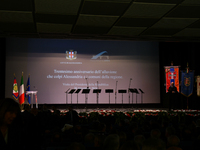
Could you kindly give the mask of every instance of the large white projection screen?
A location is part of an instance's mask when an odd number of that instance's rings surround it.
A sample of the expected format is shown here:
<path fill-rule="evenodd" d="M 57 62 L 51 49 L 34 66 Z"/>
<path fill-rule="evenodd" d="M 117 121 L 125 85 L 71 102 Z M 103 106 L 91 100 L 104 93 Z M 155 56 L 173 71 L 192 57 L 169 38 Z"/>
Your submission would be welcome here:
<path fill-rule="evenodd" d="M 30 85 L 31 91 L 38 91 L 37 98 L 39 104 L 77 104 L 85 104 L 86 99 L 88 104 L 97 104 L 97 99 L 99 104 L 109 104 L 109 99 L 111 104 L 122 104 L 129 104 L 129 102 L 135 104 L 160 103 L 160 88 L 159 65 L 159 53 L 158 42 L 146 42 L 124 41 L 92 40 L 75 40 L 45 39 L 31 39 L 9 38 L 8 37 L 6 47 L 6 97 L 12 97 L 13 82 L 15 73 L 19 90 L 22 71 L 25 88 L 27 83 L 28 76 L 30 73 Z M 129 93 L 128 88 L 137 89 L 137 90 L 142 89 L 143 94 Z M 70 89 L 81 89 L 80 93 L 67 94 L 64 92 L 72 90 Z M 86 95 L 82 93 L 82 89 L 86 89 L 89 88 L 90 92 Z M 95 89 L 101 89 L 101 93 L 97 94 L 92 92 Z M 113 93 L 106 93 L 105 89 L 113 89 Z M 128 93 L 119 93 L 118 90 L 126 90 Z"/>

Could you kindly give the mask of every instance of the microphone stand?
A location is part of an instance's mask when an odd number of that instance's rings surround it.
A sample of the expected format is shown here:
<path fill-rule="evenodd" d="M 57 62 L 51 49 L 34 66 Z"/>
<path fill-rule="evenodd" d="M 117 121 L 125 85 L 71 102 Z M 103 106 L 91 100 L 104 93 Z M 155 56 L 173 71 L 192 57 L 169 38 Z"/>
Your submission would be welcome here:
<path fill-rule="evenodd" d="M 97 105 L 98 103 L 99 93 L 97 91 Z M 98 80 L 97 83 L 97 89 L 99 89 L 98 84 Z"/>
<path fill-rule="evenodd" d="M 98 102 L 99 96 L 99 92 L 97 92 L 97 110 L 98 108 Z M 98 84 L 98 80 L 97 83 L 97 89 L 99 89 Z"/>
<path fill-rule="evenodd" d="M 129 87 L 128 91 L 129 95 L 129 105 L 130 103 L 130 90 L 131 82 L 132 78 L 130 78 Z"/>
<path fill-rule="evenodd" d="M 86 78 L 87 88 L 88 90 L 89 88 L 88 81 L 86 77 L 85 80 Z"/>
<path fill-rule="evenodd" d="M 85 105 L 86 111 L 87 113 L 87 106 L 88 96 L 89 95 L 85 94 L 85 97 L 86 101 L 85 99 L 86 107 Z M 87 85 L 87 89 L 89 89 L 89 86 L 87 78 L 85 78 L 86 80 Z"/>
<path fill-rule="evenodd" d="M 115 94 L 115 104 L 116 106 L 117 94 L 117 82 L 119 81 L 116 81 L 116 85 Z M 116 109 L 116 108 L 115 107 L 115 109 Z"/>

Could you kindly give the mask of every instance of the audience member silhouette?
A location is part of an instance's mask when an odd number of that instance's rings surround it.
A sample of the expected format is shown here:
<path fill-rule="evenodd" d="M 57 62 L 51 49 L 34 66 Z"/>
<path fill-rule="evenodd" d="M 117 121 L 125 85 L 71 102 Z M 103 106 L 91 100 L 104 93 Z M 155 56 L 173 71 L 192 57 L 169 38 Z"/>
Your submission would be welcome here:
<path fill-rule="evenodd" d="M 92 133 L 88 133 L 84 138 L 84 146 L 85 146 L 87 150 L 91 150 L 94 149 L 95 139 L 95 135 Z"/>
<path fill-rule="evenodd" d="M 137 135 L 134 137 L 134 141 L 139 147 L 139 149 L 141 149 L 143 145 L 143 144 L 146 139 L 144 136 L 145 135 L 139 134 L 141 135 Z"/>
<path fill-rule="evenodd" d="M 139 144 L 138 146 L 134 141 L 130 140 L 131 141 L 126 141 L 120 148 L 120 150 L 140 150 Z"/>
<path fill-rule="evenodd" d="M 143 144 L 142 149 L 143 150 L 166 150 L 166 146 L 165 142 L 160 139 L 152 138 L 147 139 Z"/>
<path fill-rule="evenodd" d="M 169 136 L 167 140 L 168 140 L 167 145 L 168 149 L 166 150 L 181 150 L 180 146 L 179 148 L 180 140 L 178 137 L 179 136 L 174 135 L 170 135 L 172 136 Z"/>
<path fill-rule="evenodd" d="M 107 136 L 104 141 L 103 146 L 103 150 L 118 150 L 120 145 L 120 143 L 119 136 L 116 134 L 111 134 Z"/>
<path fill-rule="evenodd" d="M 6 98 L 0 101 L 0 149 L 3 150 L 21 149 L 25 148 L 23 146 L 22 131 L 23 133 L 22 127 L 22 123 L 19 113 L 20 115 L 20 107 L 18 103 L 14 100 L 10 98 Z"/>
<path fill-rule="evenodd" d="M 159 139 L 161 137 L 161 133 L 159 129 L 152 129 L 150 134 L 151 138 L 155 138 Z"/>
<path fill-rule="evenodd" d="M 69 105 L 68 108 L 69 111 L 66 113 L 66 123 L 70 124 L 74 126 L 78 124 L 79 118 L 77 111 L 74 110 L 72 105 Z"/>

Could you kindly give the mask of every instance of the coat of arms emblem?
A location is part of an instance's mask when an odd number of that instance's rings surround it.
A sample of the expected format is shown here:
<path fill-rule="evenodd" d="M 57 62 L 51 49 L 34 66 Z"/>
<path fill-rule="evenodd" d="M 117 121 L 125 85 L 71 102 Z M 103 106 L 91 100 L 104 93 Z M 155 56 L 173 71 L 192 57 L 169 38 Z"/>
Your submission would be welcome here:
<path fill-rule="evenodd" d="M 77 58 L 76 53 L 77 55 L 77 51 L 69 50 L 71 51 L 66 51 L 66 59 L 73 60 Z"/>
<path fill-rule="evenodd" d="M 186 77 L 185 76 L 184 81 L 185 86 L 190 86 L 190 77 Z"/>

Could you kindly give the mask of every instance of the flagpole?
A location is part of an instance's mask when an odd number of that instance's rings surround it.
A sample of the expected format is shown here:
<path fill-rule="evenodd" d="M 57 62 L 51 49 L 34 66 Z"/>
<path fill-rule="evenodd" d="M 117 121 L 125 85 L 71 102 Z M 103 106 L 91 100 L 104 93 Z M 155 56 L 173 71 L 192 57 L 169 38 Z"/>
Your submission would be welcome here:
<path fill-rule="evenodd" d="M 22 109 L 24 109 L 25 98 L 23 98 L 24 102 L 21 104 Z M 22 70 L 22 78 L 23 78 L 23 75 L 24 74 Z M 20 86 L 22 86 L 20 85 Z M 24 88 L 24 87 L 23 88 Z M 24 90 L 24 89 L 23 89 Z"/>
<path fill-rule="evenodd" d="M 189 65 L 187 61 L 186 73 L 188 74 L 189 72 Z M 187 110 L 188 108 L 188 96 L 187 98 Z"/>
<path fill-rule="evenodd" d="M 30 73 L 29 73 L 27 81 L 26 89 L 25 94 L 25 101 L 30 107 L 31 99 L 30 101 L 31 97 L 28 93 L 27 95 L 27 91 L 30 91 Z"/>
<path fill-rule="evenodd" d="M 16 79 L 16 76 L 14 72 L 14 79 Z M 13 83 L 12 85 L 12 95 L 13 93 Z M 19 104 L 19 99 L 17 99 L 17 100 Z"/>

